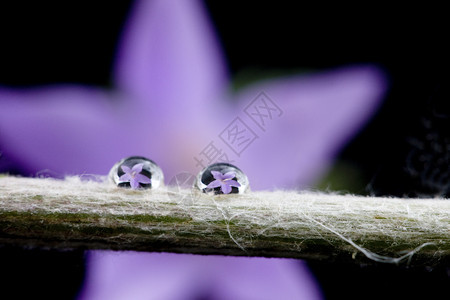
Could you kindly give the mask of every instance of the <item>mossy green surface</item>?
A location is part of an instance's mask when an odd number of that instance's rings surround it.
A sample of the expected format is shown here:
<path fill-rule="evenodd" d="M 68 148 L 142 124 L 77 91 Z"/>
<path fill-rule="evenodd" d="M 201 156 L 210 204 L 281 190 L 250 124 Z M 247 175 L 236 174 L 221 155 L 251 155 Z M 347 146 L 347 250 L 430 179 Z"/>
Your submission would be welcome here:
<path fill-rule="evenodd" d="M 303 258 L 316 260 L 372 262 L 353 243 L 371 253 L 394 258 L 400 257 L 426 243 L 432 243 L 414 254 L 414 261 L 430 265 L 449 263 L 450 251 L 450 238 L 445 228 L 449 223 L 448 214 L 441 207 L 448 208 L 447 202 L 441 201 L 432 202 L 402 201 L 392 199 L 371 199 L 311 193 L 295 193 L 291 191 L 254 193 L 240 197 L 218 197 L 212 200 L 202 196 L 194 205 L 175 203 L 162 191 L 145 194 L 135 191 L 114 190 L 100 184 L 88 184 L 36 179 L 2 178 L 0 184 L 0 244 L 13 244 L 31 247 L 99 249 L 178 252 L 189 253 Z M 373 200 L 382 201 L 384 206 L 374 205 Z"/>
<path fill-rule="evenodd" d="M 81 213 L 46 213 L 37 211 L 29 212 L 17 212 L 1 211 L 0 216 L 0 239 L 6 239 L 10 238 L 27 240 L 38 239 L 51 243 L 61 243 L 65 245 L 78 244 L 81 240 L 86 244 L 102 245 L 107 248 L 122 249 L 153 250 L 157 251 L 175 246 L 185 248 L 192 252 L 199 253 L 215 251 L 238 255 L 243 247 L 250 253 L 261 255 L 304 258 L 313 257 L 325 259 L 327 251 L 332 255 L 342 255 L 346 252 L 349 256 L 356 250 L 346 242 L 324 231 L 314 234 L 307 226 L 299 227 L 296 231 L 277 228 L 265 230 L 263 234 L 257 234 L 265 228 L 255 226 L 250 228 L 244 228 L 234 221 L 229 222 L 224 220 L 213 221 L 206 224 L 193 221 L 190 217 L 159 216 L 151 215 L 105 215 Z M 421 257 L 429 260 L 431 256 L 439 253 L 438 257 L 446 257 L 450 252 L 450 247 L 447 237 L 436 235 L 429 235 L 426 240 L 419 237 L 404 241 L 400 241 L 393 237 L 386 237 L 382 239 L 363 237 L 353 240 L 360 246 L 386 256 L 399 256 L 406 249 L 410 251 L 424 242 L 432 242 L 436 245 L 425 247 L 421 252 Z M 235 241 L 230 238 L 231 233 Z"/>

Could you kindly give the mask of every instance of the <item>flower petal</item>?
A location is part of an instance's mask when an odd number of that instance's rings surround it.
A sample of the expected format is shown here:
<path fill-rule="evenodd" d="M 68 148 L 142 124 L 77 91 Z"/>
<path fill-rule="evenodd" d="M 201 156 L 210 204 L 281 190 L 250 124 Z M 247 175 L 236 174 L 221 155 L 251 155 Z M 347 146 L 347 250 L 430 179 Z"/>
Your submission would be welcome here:
<path fill-rule="evenodd" d="M 247 148 L 237 160 L 236 164 L 245 169 L 254 189 L 290 188 L 305 187 L 313 183 L 328 167 L 337 153 L 362 127 L 374 113 L 381 102 L 387 85 L 384 74 L 378 69 L 373 67 L 352 67 L 313 76 L 300 76 L 269 81 L 254 85 L 243 91 L 240 96 L 243 111 L 248 104 L 251 118 L 244 119 L 259 137 Z M 262 103 L 251 101 L 264 90 L 268 98 L 282 110 L 281 114 L 275 111 L 267 111 Z M 273 118 L 259 116 L 253 105 L 257 105 L 260 113 Z M 258 125 L 262 124 L 261 117 L 265 122 L 261 129 Z"/>
<path fill-rule="evenodd" d="M 221 189 L 224 194 L 229 194 L 232 190 L 231 185 L 230 187 L 227 183 L 223 183 L 222 185 L 221 183 Z"/>
<path fill-rule="evenodd" d="M 132 168 L 132 172 L 140 173 L 141 172 L 143 167 L 143 163 L 141 163 L 134 165 Z"/>
<path fill-rule="evenodd" d="M 215 179 L 222 180 L 223 178 L 223 174 L 221 172 L 212 170 L 211 173 Z"/>
<path fill-rule="evenodd" d="M 17 91 L 0 88 L 0 149 L 10 160 L 18 162 L 23 168 L 22 172 L 27 175 L 33 175 L 42 170 L 51 170 L 58 178 L 68 174 L 106 174 L 114 163 L 120 158 L 132 155 L 129 145 L 133 145 L 132 151 L 137 151 L 146 155 L 146 149 L 139 133 L 124 127 L 131 115 L 127 107 L 119 107 L 120 100 L 113 105 L 109 95 L 101 91 L 89 88 L 60 86 L 51 88 L 39 88 Z"/>
<path fill-rule="evenodd" d="M 131 180 L 132 178 L 132 176 L 128 173 L 126 173 L 119 177 L 119 181 L 123 182 L 127 182 Z"/>
<path fill-rule="evenodd" d="M 151 183 L 151 179 L 146 176 L 142 174 L 138 174 L 135 176 L 135 180 L 140 183 L 146 184 L 150 184 Z"/>
<path fill-rule="evenodd" d="M 132 172 L 130 168 L 128 166 L 122 165 L 121 167 L 122 171 L 128 174 Z"/>
<path fill-rule="evenodd" d="M 163 112 L 166 117 L 168 111 L 177 111 L 184 114 L 197 114 L 201 108 L 212 104 L 219 94 L 227 88 L 228 82 L 220 48 L 214 34 L 210 23 L 200 2 L 196 0 L 186 1 L 178 1 L 156 0 L 152 1 L 142 0 L 136 2 L 125 28 L 125 34 L 120 45 L 116 63 L 115 76 L 116 84 L 127 93 L 137 96 L 142 105 L 152 107 L 157 115 Z M 154 101 L 148 102 L 150 95 Z"/>
<path fill-rule="evenodd" d="M 259 258 L 216 256 L 211 255 L 205 256 L 181 254 L 133 252 L 129 251 L 118 252 L 110 251 L 90 251 L 87 258 L 87 273 L 85 282 L 79 299 L 199 299 L 207 295 L 212 299 L 309 299 L 314 300 L 321 299 L 320 289 L 315 283 L 305 264 L 296 260 L 273 258 Z"/>
<path fill-rule="evenodd" d="M 211 182 L 205 187 L 208 188 L 216 188 L 220 186 L 222 185 L 220 184 L 222 184 L 220 180 L 215 180 Z"/>
<path fill-rule="evenodd" d="M 137 179 L 132 177 L 130 181 L 130 185 L 132 189 L 137 189 L 141 186 L 140 185 Z"/>
<path fill-rule="evenodd" d="M 227 179 L 231 179 L 235 177 L 236 176 L 235 172 L 231 171 L 226 173 L 222 176 L 223 181 L 224 180 Z"/>
<path fill-rule="evenodd" d="M 238 182 L 234 180 L 228 180 L 227 182 L 226 180 L 226 184 L 230 186 L 239 187 L 242 185 Z"/>

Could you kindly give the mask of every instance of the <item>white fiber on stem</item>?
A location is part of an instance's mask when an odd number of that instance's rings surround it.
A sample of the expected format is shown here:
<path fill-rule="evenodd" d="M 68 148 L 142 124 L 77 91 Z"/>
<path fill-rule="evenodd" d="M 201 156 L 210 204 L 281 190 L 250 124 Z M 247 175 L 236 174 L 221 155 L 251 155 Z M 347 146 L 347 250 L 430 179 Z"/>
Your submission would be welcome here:
<path fill-rule="evenodd" d="M 0 243 L 33 247 L 102 249 L 179 252 L 190 253 L 298 258 L 328 261 L 352 261 L 364 263 L 403 263 L 417 265 L 433 265 L 450 264 L 450 201 L 446 199 L 413 199 L 381 198 L 294 191 L 268 191 L 212 196 L 185 189 L 130 190 L 118 188 L 106 182 L 81 181 L 77 176 L 63 180 L 12 177 L 0 177 Z"/>

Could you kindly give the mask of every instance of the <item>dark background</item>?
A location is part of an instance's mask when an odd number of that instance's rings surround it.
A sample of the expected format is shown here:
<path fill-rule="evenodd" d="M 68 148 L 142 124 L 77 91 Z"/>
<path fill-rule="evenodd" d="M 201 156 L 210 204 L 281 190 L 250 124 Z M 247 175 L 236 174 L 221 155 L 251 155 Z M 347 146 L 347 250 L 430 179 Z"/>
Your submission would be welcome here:
<path fill-rule="evenodd" d="M 321 2 L 315 5 L 299 2 L 295 5 L 280 2 L 243 4 L 238 1 L 206 1 L 207 6 L 221 40 L 233 78 L 242 78 L 244 74 L 267 72 L 286 73 L 308 70 L 323 70 L 351 64 L 372 63 L 384 69 L 390 77 L 390 88 L 383 106 L 372 121 L 343 151 L 338 160 L 356 168 L 362 185 L 344 185 L 345 190 L 362 194 L 420 197 L 449 196 L 449 163 L 450 138 L 448 132 L 449 119 L 448 46 L 448 18 L 443 8 L 429 4 L 397 6 L 377 3 L 354 6 L 330 5 Z M 0 85 L 18 87 L 66 82 L 110 87 L 110 72 L 118 37 L 130 7 L 130 1 L 110 1 L 13 2 L 0 3 Z M 413 269 L 380 265 L 379 267 L 320 264 L 315 263 L 311 266 L 330 300 L 340 297 L 357 298 L 369 296 L 375 298 L 414 298 L 425 295 L 430 299 L 444 298 L 450 284 L 448 268 L 428 269 Z M 0 247 L 0 263 L 2 270 L 0 285 L 3 293 L 10 291 L 32 295 L 36 298 L 40 295 L 62 299 L 71 297 L 76 293 L 83 277 L 83 252 L 59 252 L 40 249 L 32 250 Z"/>

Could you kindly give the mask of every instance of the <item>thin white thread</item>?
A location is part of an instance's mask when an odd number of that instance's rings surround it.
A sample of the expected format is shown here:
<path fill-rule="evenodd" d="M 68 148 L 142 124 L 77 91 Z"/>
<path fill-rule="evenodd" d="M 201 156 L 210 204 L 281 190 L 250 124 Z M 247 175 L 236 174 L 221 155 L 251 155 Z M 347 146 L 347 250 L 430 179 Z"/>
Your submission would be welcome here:
<path fill-rule="evenodd" d="M 347 242 L 355 248 L 361 252 L 368 258 L 381 263 L 393 263 L 397 264 L 404 260 L 404 259 L 408 258 L 408 265 L 412 258 L 412 256 L 423 248 L 429 245 L 435 245 L 435 243 L 430 242 L 424 243 L 406 254 L 397 258 L 380 255 L 362 247 L 353 242 L 351 239 L 345 237 L 341 234 L 331 228 L 304 214 L 303 216 L 338 236 L 338 237 Z"/>
<path fill-rule="evenodd" d="M 233 236 L 231 233 L 230 226 L 229 224 L 232 218 L 238 215 L 236 215 L 230 218 L 227 218 L 224 211 L 219 206 L 215 200 L 216 199 L 213 199 L 214 203 L 216 206 L 216 207 L 221 213 L 223 217 L 226 224 L 227 231 L 229 236 L 234 243 L 242 250 L 246 253 L 247 253 L 247 250 L 239 243 L 237 241 Z"/>
<path fill-rule="evenodd" d="M 325 233 L 330 232 L 344 240 L 366 256 L 376 261 L 397 263 L 406 260 L 410 261 L 412 256 L 430 243 L 425 243 L 400 257 L 396 258 L 381 256 L 354 243 L 352 239 L 362 236 L 390 239 L 411 245 L 417 241 L 416 231 L 421 234 L 426 242 L 428 236 L 434 238 L 437 256 L 440 249 L 448 249 L 450 226 L 450 201 L 445 199 L 404 199 L 361 197 L 351 195 L 327 194 L 307 191 L 303 192 L 290 191 L 254 192 L 246 194 L 213 196 L 197 192 L 193 198 L 188 197 L 193 191 L 189 189 L 176 190 L 176 194 L 169 194 L 170 189 L 163 187 L 156 190 L 137 191 L 117 188 L 113 184 L 102 182 L 83 181 L 78 177 L 69 177 L 64 180 L 8 177 L 0 177 L 0 211 L 30 212 L 43 211 L 47 213 L 77 213 L 115 216 L 150 215 L 157 217 L 172 216 L 181 216 L 193 221 L 170 229 L 164 236 L 176 235 L 177 230 L 201 235 L 205 232 L 210 232 L 212 223 L 225 220 L 227 235 L 242 250 L 253 248 L 253 237 L 263 236 L 270 239 L 287 238 L 301 242 L 310 238 L 319 238 L 333 245 L 335 240 Z M 138 222 L 132 225 L 143 230 L 152 230 L 165 224 L 147 224 Z M 298 248 L 296 245 L 287 244 L 291 251 Z M 315 221 L 307 218 L 301 218 L 302 213 Z"/>

